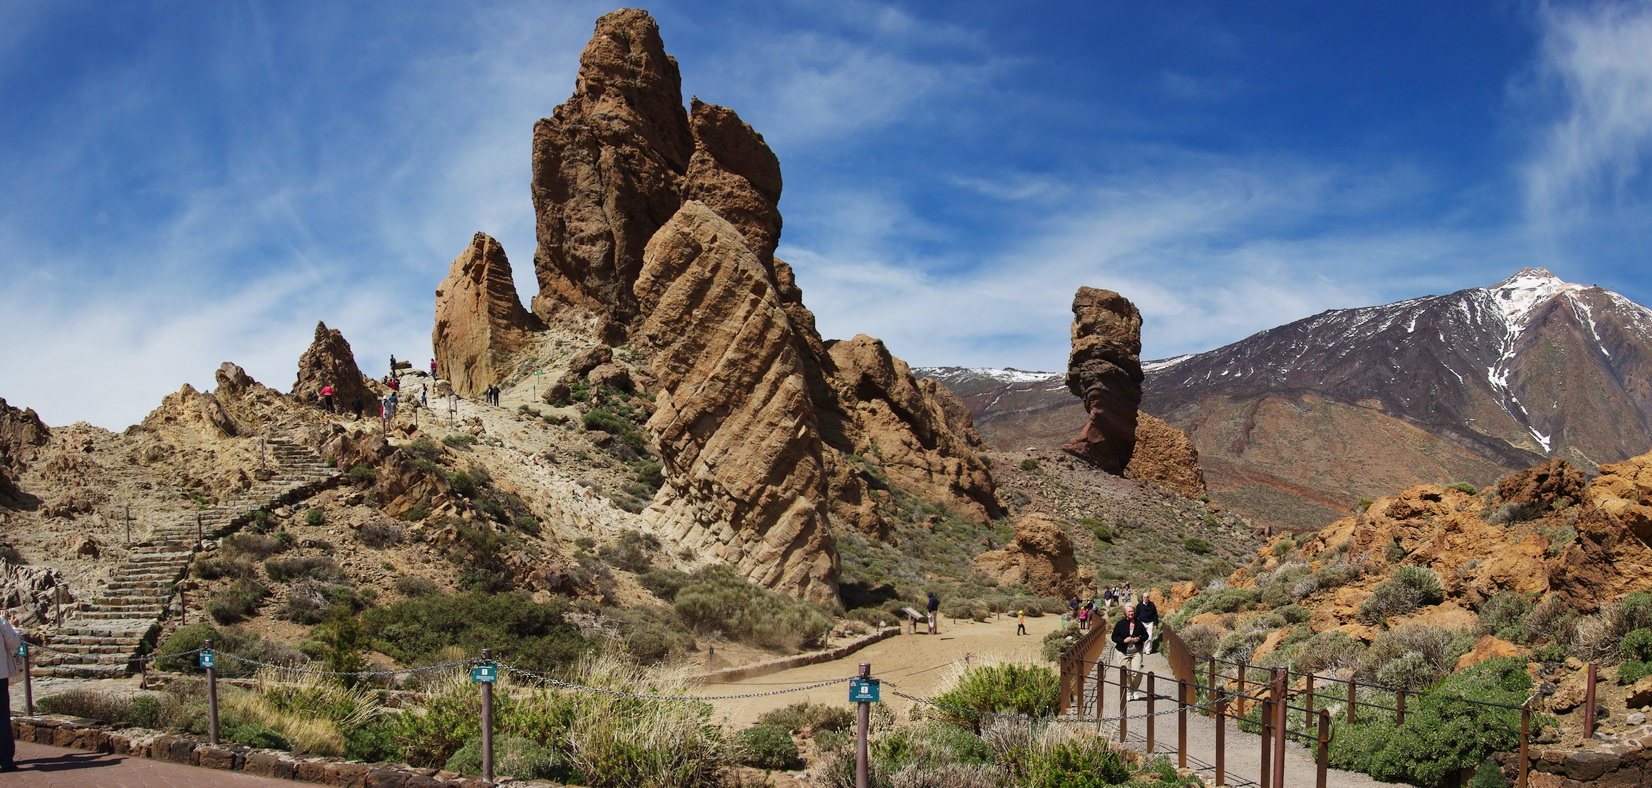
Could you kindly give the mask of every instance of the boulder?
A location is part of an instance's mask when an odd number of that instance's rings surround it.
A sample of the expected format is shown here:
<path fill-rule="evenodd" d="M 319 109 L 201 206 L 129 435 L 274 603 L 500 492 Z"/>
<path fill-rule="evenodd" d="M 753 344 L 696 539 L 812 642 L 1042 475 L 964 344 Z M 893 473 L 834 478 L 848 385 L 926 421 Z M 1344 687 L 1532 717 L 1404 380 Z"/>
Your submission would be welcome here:
<path fill-rule="evenodd" d="M 8 404 L 0 397 L 0 504 L 22 502 L 24 492 L 17 486 L 16 479 L 29 462 L 49 440 L 50 431 L 32 409 L 18 409 Z"/>
<path fill-rule="evenodd" d="M 436 288 L 435 325 L 432 338 L 438 377 L 448 380 L 460 396 L 478 396 L 489 386 L 501 381 L 511 370 L 508 355 L 528 347 L 535 332 L 545 328 L 541 321 L 522 306 L 517 294 L 508 259 L 498 241 L 478 231 L 464 251 L 452 262 L 447 278 Z"/>
<path fill-rule="evenodd" d="M 619 391 L 631 391 L 635 387 L 629 370 L 625 365 L 614 362 L 608 362 L 591 369 L 587 374 L 587 378 L 593 385 L 606 386 Z"/>
<path fill-rule="evenodd" d="M 568 363 L 568 374 L 572 376 L 583 376 L 599 366 L 610 362 L 613 358 L 613 349 L 605 345 L 597 345 L 581 351 L 573 356 Z"/>
<path fill-rule="evenodd" d="M 1513 644 L 1490 635 L 1485 635 L 1477 641 L 1470 651 L 1462 655 L 1457 661 L 1455 670 L 1460 671 L 1479 663 L 1490 659 L 1521 656 L 1521 650 Z"/>
<path fill-rule="evenodd" d="M 1073 303 L 1072 348 L 1066 382 L 1070 391 L 1084 401 L 1088 419 L 1080 434 L 1061 448 L 1113 475 L 1123 475 L 1134 450 L 1143 376 L 1139 358 L 1142 317 L 1135 305 L 1116 292 L 1080 286 Z"/>
<path fill-rule="evenodd" d="M 1160 419 L 1144 412 L 1139 412 L 1137 416 L 1134 449 L 1123 474 L 1129 479 L 1157 484 L 1185 497 L 1197 499 L 1208 494 L 1197 450 L 1185 433 Z"/>
<path fill-rule="evenodd" d="M 1552 459 L 1540 465 L 1530 468 L 1502 479 L 1497 486 L 1497 495 L 1501 501 L 1523 504 L 1538 512 L 1548 511 L 1558 499 L 1565 498 L 1573 502 L 1579 501 L 1589 481 L 1582 473 L 1562 459 Z"/>
<path fill-rule="evenodd" d="M 361 398 L 364 403 L 373 403 L 377 400 L 366 377 L 361 373 L 349 344 L 340 331 L 326 327 L 325 322 L 318 322 L 312 343 L 299 360 L 297 378 L 290 393 L 301 402 L 314 405 L 318 400 L 319 392 L 324 385 L 331 385 L 335 390 L 334 403 L 335 412 L 347 412 L 354 399 Z"/>
<path fill-rule="evenodd" d="M 1003 549 L 980 554 L 973 560 L 976 570 L 999 581 L 1002 586 L 1026 585 L 1038 595 L 1066 598 L 1087 593 L 1094 581 L 1093 573 L 1079 568 L 1073 554 L 1073 545 L 1070 537 L 1057 522 L 1042 514 L 1034 513 L 1021 518 L 1015 522 L 1016 539 Z"/>

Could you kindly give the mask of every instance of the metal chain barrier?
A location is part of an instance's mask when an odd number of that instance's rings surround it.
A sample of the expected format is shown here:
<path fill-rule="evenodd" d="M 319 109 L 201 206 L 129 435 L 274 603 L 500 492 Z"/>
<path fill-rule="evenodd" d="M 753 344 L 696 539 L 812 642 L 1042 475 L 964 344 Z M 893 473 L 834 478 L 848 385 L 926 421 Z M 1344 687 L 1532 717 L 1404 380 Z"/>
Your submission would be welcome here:
<path fill-rule="evenodd" d="M 643 700 L 696 701 L 731 700 L 770 696 L 817 689 L 851 681 L 855 677 L 848 677 L 830 680 L 814 684 L 782 689 L 751 693 L 715 696 L 669 695 L 661 695 L 634 693 L 586 686 L 555 679 L 503 663 L 495 663 L 506 671 L 550 685 L 569 689 Z"/>
<path fill-rule="evenodd" d="M 1112 717 L 1089 718 L 1073 717 L 1044 717 L 998 712 L 988 712 L 945 704 L 940 702 L 907 694 L 895 689 L 893 684 L 882 682 L 883 687 L 890 688 L 890 694 L 919 703 L 984 718 L 1005 719 L 1037 723 L 1103 724 L 1137 720 L 1174 714 L 1184 709 L 1204 711 L 1236 698 L 1245 698 L 1259 703 L 1264 699 L 1235 692 L 1226 692 L 1220 698 L 1201 704 L 1189 704 L 1184 707 L 1173 705 L 1162 711 Z"/>

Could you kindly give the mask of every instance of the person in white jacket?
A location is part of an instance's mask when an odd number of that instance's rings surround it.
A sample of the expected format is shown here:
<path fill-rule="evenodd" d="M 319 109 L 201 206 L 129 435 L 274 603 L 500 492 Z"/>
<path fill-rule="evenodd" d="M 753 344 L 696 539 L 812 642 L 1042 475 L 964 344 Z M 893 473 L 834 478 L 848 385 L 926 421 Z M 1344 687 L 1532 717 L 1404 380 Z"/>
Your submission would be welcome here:
<path fill-rule="evenodd" d="M 10 680 L 19 673 L 15 655 L 22 642 L 22 637 L 16 626 L 16 617 L 8 614 L 0 617 L 0 695 L 3 699 L 3 714 L 0 718 L 0 772 L 16 771 L 15 754 L 15 742 L 11 725 Z"/>

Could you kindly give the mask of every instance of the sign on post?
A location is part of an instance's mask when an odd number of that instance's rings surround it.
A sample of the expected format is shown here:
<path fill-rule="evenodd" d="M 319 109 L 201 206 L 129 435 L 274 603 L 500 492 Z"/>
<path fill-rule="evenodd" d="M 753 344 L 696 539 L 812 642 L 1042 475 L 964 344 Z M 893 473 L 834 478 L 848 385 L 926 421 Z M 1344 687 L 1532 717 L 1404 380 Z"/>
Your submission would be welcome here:
<path fill-rule="evenodd" d="M 880 682 L 876 679 L 851 679 L 849 683 L 850 690 L 849 695 L 849 702 L 880 702 Z"/>
<path fill-rule="evenodd" d="M 497 677 L 497 669 L 496 665 L 490 664 L 479 664 L 472 667 L 471 677 L 472 683 L 489 684 L 496 683 Z"/>
<path fill-rule="evenodd" d="M 215 669 L 215 653 L 208 651 L 204 651 L 199 654 L 199 667 L 206 669 Z"/>
<path fill-rule="evenodd" d="M 27 657 L 28 655 L 27 642 L 25 641 L 20 643 L 15 652 L 15 655 L 19 657 Z"/>

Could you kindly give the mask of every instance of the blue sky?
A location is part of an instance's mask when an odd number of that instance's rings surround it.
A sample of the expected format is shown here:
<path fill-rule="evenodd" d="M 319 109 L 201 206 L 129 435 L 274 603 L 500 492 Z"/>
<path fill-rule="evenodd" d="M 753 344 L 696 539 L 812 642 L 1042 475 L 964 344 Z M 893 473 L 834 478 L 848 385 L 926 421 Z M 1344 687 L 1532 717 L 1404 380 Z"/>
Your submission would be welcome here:
<path fill-rule="evenodd" d="M 1065 368 L 1072 293 L 1080 284 L 1119 290 L 1143 309 L 1145 357 L 1204 351 L 1308 314 L 1491 284 L 1528 265 L 1651 303 L 1652 8 L 1646 3 L 1419 2 L 921 3 L 763 1 L 653 4 L 667 47 L 682 65 L 685 93 L 733 108 L 769 140 L 785 170 L 783 258 L 791 262 L 825 336 L 877 335 L 911 364 Z M 477 229 L 501 240 L 526 298 L 532 293 L 533 219 L 528 187 L 531 125 L 571 94 L 578 54 L 607 5 L 584 2 L 0 2 L 0 396 L 58 426 L 82 419 L 115 430 L 135 422 L 184 381 L 206 389 L 219 362 L 235 360 L 261 381 L 286 390 L 318 319 L 343 330 L 369 370 L 388 356 L 428 358 L 434 288 Z"/>

